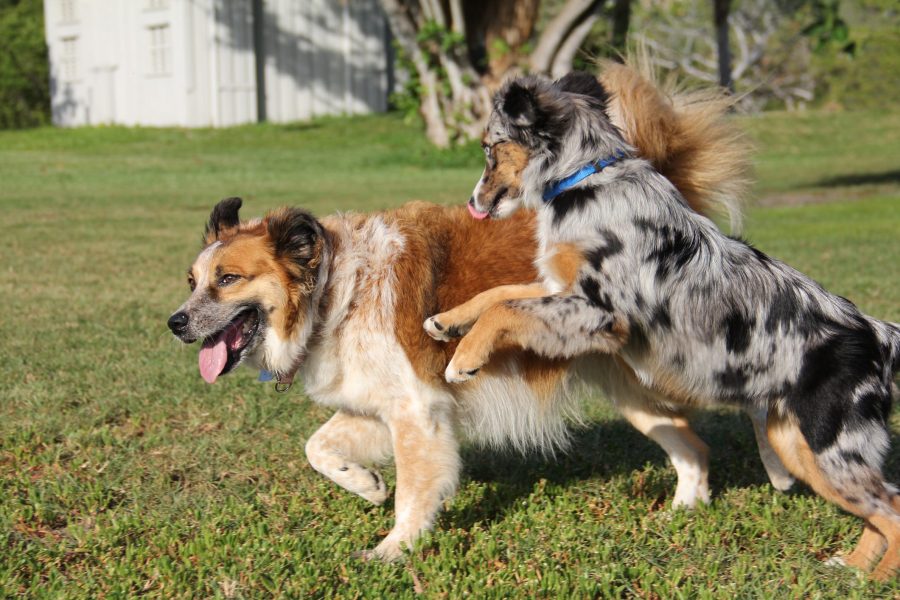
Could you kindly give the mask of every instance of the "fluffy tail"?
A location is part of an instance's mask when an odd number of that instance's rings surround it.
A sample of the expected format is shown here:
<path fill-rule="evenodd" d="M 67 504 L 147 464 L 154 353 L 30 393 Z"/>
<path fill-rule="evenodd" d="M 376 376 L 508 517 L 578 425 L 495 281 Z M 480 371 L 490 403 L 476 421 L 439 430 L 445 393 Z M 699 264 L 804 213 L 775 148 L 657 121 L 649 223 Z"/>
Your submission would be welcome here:
<path fill-rule="evenodd" d="M 900 324 L 888 322 L 884 322 L 888 330 L 890 359 L 892 371 L 892 375 L 896 375 L 899 370 L 900 372 Z"/>
<path fill-rule="evenodd" d="M 743 206 L 750 183 L 752 145 L 727 114 L 735 101 L 718 88 L 687 90 L 678 86 L 673 80 L 662 82 L 658 80 L 647 54 L 639 51 L 621 64 L 611 61 L 600 61 L 599 80 L 610 94 L 609 111 L 611 120 L 621 129 L 627 140 L 665 176 L 676 186 L 693 209 L 703 214 L 719 213 L 728 217 L 733 231 L 740 229 Z"/>

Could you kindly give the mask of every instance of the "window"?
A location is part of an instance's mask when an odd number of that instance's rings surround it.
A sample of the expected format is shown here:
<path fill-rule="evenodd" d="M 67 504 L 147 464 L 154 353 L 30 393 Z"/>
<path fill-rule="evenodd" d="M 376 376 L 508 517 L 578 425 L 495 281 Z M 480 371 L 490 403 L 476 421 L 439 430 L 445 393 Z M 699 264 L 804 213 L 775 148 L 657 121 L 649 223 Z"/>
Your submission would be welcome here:
<path fill-rule="evenodd" d="M 75 0 L 59 0 L 60 12 L 60 22 L 64 24 L 70 24 L 76 22 L 76 11 Z"/>
<path fill-rule="evenodd" d="M 149 73 L 152 75 L 169 75 L 172 63 L 171 56 L 171 41 L 170 28 L 168 24 L 148 26 L 149 40 Z"/>
<path fill-rule="evenodd" d="M 59 67 L 61 76 L 64 81 L 74 81 L 77 77 L 77 37 L 74 36 L 61 38 L 60 49 Z"/>

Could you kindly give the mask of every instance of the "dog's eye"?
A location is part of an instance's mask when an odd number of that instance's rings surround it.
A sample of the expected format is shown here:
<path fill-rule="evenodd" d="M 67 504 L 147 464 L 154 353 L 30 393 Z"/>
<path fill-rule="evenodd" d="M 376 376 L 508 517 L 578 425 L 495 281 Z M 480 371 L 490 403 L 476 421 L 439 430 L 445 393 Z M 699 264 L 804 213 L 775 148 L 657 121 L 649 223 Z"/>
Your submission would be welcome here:
<path fill-rule="evenodd" d="M 240 279 L 240 275 L 229 274 L 225 274 L 219 278 L 218 283 L 218 287 L 225 287 L 232 284 L 239 279 Z"/>
<path fill-rule="evenodd" d="M 189 276 L 187 280 L 187 282 L 189 286 L 191 291 L 194 291 L 196 287 L 196 282 L 193 277 Z"/>

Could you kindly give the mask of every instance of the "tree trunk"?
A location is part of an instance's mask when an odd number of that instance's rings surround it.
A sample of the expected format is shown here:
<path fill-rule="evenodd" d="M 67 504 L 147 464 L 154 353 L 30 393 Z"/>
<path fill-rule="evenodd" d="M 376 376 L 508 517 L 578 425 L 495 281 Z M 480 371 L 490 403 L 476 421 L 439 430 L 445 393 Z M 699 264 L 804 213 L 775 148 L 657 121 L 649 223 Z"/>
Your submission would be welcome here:
<path fill-rule="evenodd" d="M 403 6 L 401 0 L 381 0 L 395 39 L 414 65 L 422 87 L 420 112 L 425 122 L 426 128 L 426 135 L 431 142 L 440 147 L 449 147 L 450 136 L 445 124 L 440 102 L 438 96 L 438 83 L 436 74 L 429 68 L 427 58 L 417 42 L 417 28 L 414 20 L 415 16 Z"/>
<path fill-rule="evenodd" d="M 570 33 L 565 39 L 557 51 L 553 61 L 550 73 L 553 78 L 559 78 L 572 71 L 574 58 L 585 39 L 598 19 L 600 3 L 598 3 L 597 9 L 592 12 L 587 14 L 581 22 L 572 29 Z"/>
<path fill-rule="evenodd" d="M 615 0 L 612 12 L 612 30 L 611 43 L 614 49 L 623 55 L 625 54 L 627 41 L 627 36 L 630 24 L 631 8 L 631 0 Z"/>
<path fill-rule="evenodd" d="M 485 84 L 491 89 L 496 88 L 510 71 L 517 69 L 522 59 L 522 47 L 531 39 L 538 16 L 539 0 L 466 0 L 465 6 L 468 31 L 467 41 L 474 66 L 483 74 Z"/>
<path fill-rule="evenodd" d="M 729 30 L 728 19 L 730 8 L 731 0 L 713 0 L 714 6 L 714 23 L 716 31 L 716 37 L 718 56 L 719 85 L 733 92 L 734 86 L 731 74 L 731 56 L 729 42 Z"/>
<path fill-rule="evenodd" d="M 546 73 L 550 72 L 556 55 L 572 32 L 602 4 L 604 0 L 568 0 L 559 13 L 547 26 L 530 58 L 530 64 L 532 72 Z"/>

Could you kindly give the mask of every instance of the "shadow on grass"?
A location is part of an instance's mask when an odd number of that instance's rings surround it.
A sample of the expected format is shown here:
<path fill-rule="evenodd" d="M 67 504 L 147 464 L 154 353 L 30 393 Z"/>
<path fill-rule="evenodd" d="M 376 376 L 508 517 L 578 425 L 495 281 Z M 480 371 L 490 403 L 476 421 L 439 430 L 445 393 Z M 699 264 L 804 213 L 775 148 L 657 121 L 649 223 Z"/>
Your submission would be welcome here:
<path fill-rule="evenodd" d="M 286 132 L 301 132 L 322 129 L 322 124 L 314 121 L 304 121 L 302 122 L 293 122 L 279 125 L 278 128 Z"/>
<path fill-rule="evenodd" d="M 816 187 L 845 186 L 865 185 L 878 184 L 900 184 L 900 170 L 893 170 L 877 173 L 841 175 L 822 179 L 816 183 Z"/>
<path fill-rule="evenodd" d="M 471 448 L 464 450 L 465 478 L 486 483 L 490 487 L 482 501 L 452 509 L 446 517 L 458 527 L 468 529 L 477 522 L 488 523 L 501 520 L 533 492 L 537 483 L 542 480 L 564 487 L 591 479 L 605 480 L 619 476 L 627 477 L 644 469 L 646 465 L 664 469 L 667 465 L 666 456 L 660 447 L 622 420 L 594 422 L 574 433 L 571 450 L 554 458 L 544 458 L 538 455 L 523 456 L 517 453 Z M 722 494 L 723 490 L 768 484 L 768 479 L 760 459 L 749 418 L 742 413 L 730 411 L 710 411 L 694 414 L 691 419 L 692 427 L 710 447 L 710 485 L 713 498 Z M 890 451 L 885 462 L 885 476 L 889 482 L 900 483 L 900 432 L 892 430 Z M 669 478 L 652 483 L 650 489 L 643 489 L 643 495 L 662 501 L 674 494 L 675 477 L 673 472 Z M 813 494 L 804 484 L 797 484 L 787 493 L 807 495 Z"/>

